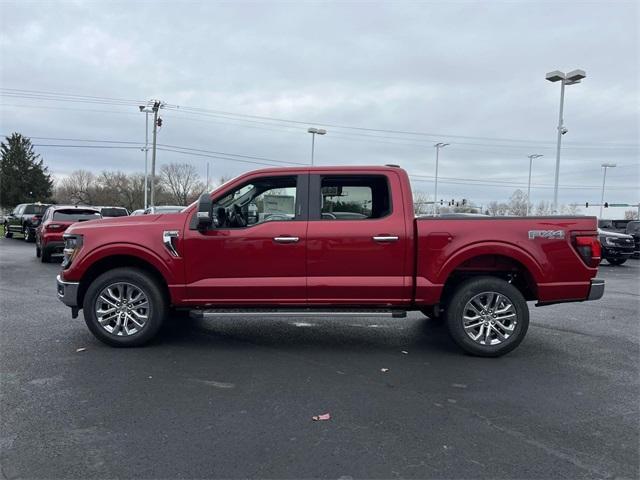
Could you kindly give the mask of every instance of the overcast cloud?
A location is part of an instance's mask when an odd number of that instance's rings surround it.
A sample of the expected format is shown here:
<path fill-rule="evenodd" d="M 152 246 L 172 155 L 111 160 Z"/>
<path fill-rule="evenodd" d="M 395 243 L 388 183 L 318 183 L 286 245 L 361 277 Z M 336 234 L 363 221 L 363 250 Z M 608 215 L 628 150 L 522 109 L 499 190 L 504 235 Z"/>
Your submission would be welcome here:
<path fill-rule="evenodd" d="M 565 134 L 560 177 L 562 202 L 599 202 L 602 161 L 618 163 L 607 175 L 608 202 L 639 202 L 639 2 L 424 2 L 420 3 L 240 2 L 2 2 L 0 43 L 2 80 L 0 135 L 17 131 L 32 137 L 144 142 L 144 115 L 137 111 L 136 102 L 157 98 L 174 105 L 309 122 L 297 124 L 165 109 L 158 143 L 293 162 L 309 162 L 311 140 L 306 127 L 327 125 L 328 134 L 316 141 L 316 164 L 401 164 L 413 176 L 414 190 L 432 192 L 435 166 L 434 142 L 443 141 L 452 144 L 441 151 L 439 197 L 470 198 L 479 204 L 507 198 L 519 184 L 526 190 L 529 153 L 545 154 L 534 163 L 532 201 L 551 200 L 560 85 L 544 81 L 546 71 L 582 68 L 588 73 L 584 83 L 566 88 Z M 145 154 L 135 148 L 101 149 L 41 146 L 37 148 L 57 178 L 77 169 L 143 171 Z M 216 176 L 235 175 L 260 165 L 159 150 L 157 162 L 190 161 L 204 174 L 208 160 Z M 128 105 L 54 101 L 12 95 L 10 88 L 132 100 Z M 339 128 L 333 125 L 420 132 L 430 135 L 406 135 Z M 88 143 L 35 139 L 37 145 L 84 145 Z M 470 185 L 469 179 L 488 183 Z"/>

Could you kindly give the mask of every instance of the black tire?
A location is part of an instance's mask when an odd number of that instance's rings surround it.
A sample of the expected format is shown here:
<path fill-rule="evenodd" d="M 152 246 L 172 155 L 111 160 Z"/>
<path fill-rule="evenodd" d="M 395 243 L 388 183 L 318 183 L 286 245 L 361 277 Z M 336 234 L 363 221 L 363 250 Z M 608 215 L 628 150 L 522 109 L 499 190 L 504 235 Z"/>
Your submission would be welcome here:
<path fill-rule="evenodd" d="M 448 330 L 453 340 L 466 352 L 473 355 L 485 357 L 497 357 L 505 354 L 516 348 L 525 337 L 529 324 L 529 312 L 527 304 L 520 291 L 506 281 L 496 277 L 484 276 L 470 279 L 460 284 L 455 291 L 449 302 L 446 311 Z M 509 336 L 500 343 L 493 345 L 484 345 L 472 339 L 465 331 L 463 320 L 465 307 L 473 298 L 485 292 L 499 293 L 511 304 L 516 316 L 516 324 Z M 499 340 L 496 333 L 495 340 Z M 492 336 L 494 330 L 490 330 Z M 491 319 L 491 315 L 486 316 Z"/>
<path fill-rule="evenodd" d="M 26 226 L 23 229 L 23 233 L 24 239 L 26 242 L 31 243 L 34 241 L 34 236 L 30 229 Z"/>
<path fill-rule="evenodd" d="M 41 251 L 40 247 L 36 245 L 36 256 L 37 258 L 41 258 Z"/>
<path fill-rule="evenodd" d="M 50 263 L 51 259 L 51 254 L 50 250 L 45 247 L 41 249 L 40 259 L 42 263 Z"/>
<path fill-rule="evenodd" d="M 117 347 L 132 347 L 141 346 L 152 340 L 161 328 L 169 309 L 165 296 L 157 281 L 150 275 L 142 270 L 133 268 L 117 268 L 103 273 L 90 284 L 85 295 L 83 303 L 83 312 L 86 324 L 95 337 L 106 344 Z M 142 328 L 137 332 L 130 335 L 119 336 L 106 331 L 98 321 L 95 310 L 96 303 L 101 292 L 109 285 L 118 282 L 123 282 L 130 284 L 139 289 L 146 295 L 149 303 L 148 317 Z"/>
<path fill-rule="evenodd" d="M 4 226 L 4 237 L 7 238 L 11 238 L 13 237 L 13 233 L 9 231 L 9 225 L 5 223 Z"/>
<path fill-rule="evenodd" d="M 607 258 L 608 263 L 609 263 L 612 265 L 616 265 L 616 266 L 624 264 L 627 260 L 626 258 Z"/>

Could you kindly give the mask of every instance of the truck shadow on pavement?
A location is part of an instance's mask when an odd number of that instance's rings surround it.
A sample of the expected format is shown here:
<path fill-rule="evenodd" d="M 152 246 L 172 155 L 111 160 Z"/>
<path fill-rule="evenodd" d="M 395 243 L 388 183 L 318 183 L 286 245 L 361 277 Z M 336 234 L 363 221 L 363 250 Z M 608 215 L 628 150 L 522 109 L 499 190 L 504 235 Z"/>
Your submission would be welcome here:
<path fill-rule="evenodd" d="M 181 344 L 195 344 L 210 343 L 217 348 L 238 348 L 239 344 L 274 347 L 289 350 L 354 350 L 419 349 L 460 354 L 460 351 L 449 337 L 445 325 L 417 314 L 405 319 L 340 319 L 332 318 L 308 319 L 276 318 L 219 318 L 211 320 L 192 319 L 187 316 L 179 315 L 170 317 L 153 345 L 157 346 Z"/>

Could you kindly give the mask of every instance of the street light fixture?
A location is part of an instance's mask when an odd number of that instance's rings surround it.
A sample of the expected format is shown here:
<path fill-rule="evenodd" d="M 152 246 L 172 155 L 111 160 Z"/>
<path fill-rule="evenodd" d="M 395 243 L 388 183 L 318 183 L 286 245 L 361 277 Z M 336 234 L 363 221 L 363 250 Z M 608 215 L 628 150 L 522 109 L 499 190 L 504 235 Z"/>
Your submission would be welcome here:
<path fill-rule="evenodd" d="M 603 176 L 602 191 L 601 196 L 600 213 L 599 218 L 602 218 L 603 210 L 604 199 L 605 187 L 607 168 L 612 168 L 616 167 L 616 163 L 602 163 L 601 165 L 603 169 Z"/>
<path fill-rule="evenodd" d="M 148 123 L 149 113 L 153 113 L 153 109 L 151 107 L 143 105 L 139 105 L 139 109 L 141 113 L 145 113 L 145 145 L 144 149 L 145 155 L 145 163 L 144 186 L 144 208 L 146 209 L 148 206 L 147 196 L 148 194 L 148 142 Z"/>
<path fill-rule="evenodd" d="M 565 73 L 557 70 L 546 74 L 546 79 L 551 82 L 561 82 L 561 90 L 559 116 L 559 120 L 557 130 L 557 144 L 554 189 L 554 198 L 553 207 L 554 213 L 557 213 L 558 201 L 558 195 L 559 173 L 560 161 L 561 141 L 562 135 L 566 134 L 568 131 L 563 124 L 563 111 L 565 86 L 580 83 L 582 79 L 586 78 L 586 74 L 584 70 L 577 69 L 565 74 Z"/>
<path fill-rule="evenodd" d="M 450 144 L 440 142 L 434 145 L 436 149 L 436 160 L 435 181 L 434 204 L 434 216 L 436 216 L 438 212 L 438 204 L 437 200 L 438 186 L 438 176 L 439 156 L 439 152 L 440 148 L 444 148 Z"/>
<path fill-rule="evenodd" d="M 313 127 L 309 127 L 307 131 L 312 134 L 311 158 L 311 165 L 314 165 L 314 158 L 315 140 L 315 136 L 318 135 L 326 135 L 327 131 L 324 129 L 317 128 Z"/>
<path fill-rule="evenodd" d="M 529 216 L 530 193 L 531 185 L 532 163 L 533 160 L 544 156 L 541 154 L 532 154 L 528 156 L 528 157 L 530 161 L 529 169 L 528 186 L 527 195 L 526 216 Z"/>

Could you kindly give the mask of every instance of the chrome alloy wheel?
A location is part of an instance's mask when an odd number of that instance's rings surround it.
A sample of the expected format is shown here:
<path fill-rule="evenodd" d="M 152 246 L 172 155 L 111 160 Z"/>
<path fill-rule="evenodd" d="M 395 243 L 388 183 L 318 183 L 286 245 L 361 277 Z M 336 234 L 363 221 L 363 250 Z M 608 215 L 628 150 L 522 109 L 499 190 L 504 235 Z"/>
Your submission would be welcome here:
<path fill-rule="evenodd" d="M 474 342 L 487 346 L 499 344 L 507 340 L 513 333 L 517 324 L 517 316 L 515 308 L 510 300 L 505 296 L 496 292 L 483 292 L 468 300 L 463 311 L 463 326 L 466 333 Z"/>
<path fill-rule="evenodd" d="M 150 306 L 147 295 L 141 288 L 130 283 L 122 282 L 116 282 L 105 287 L 100 293 L 95 303 L 95 314 L 99 324 L 108 332 L 113 335 L 122 336 L 134 335 L 144 328 L 150 314 Z"/>

